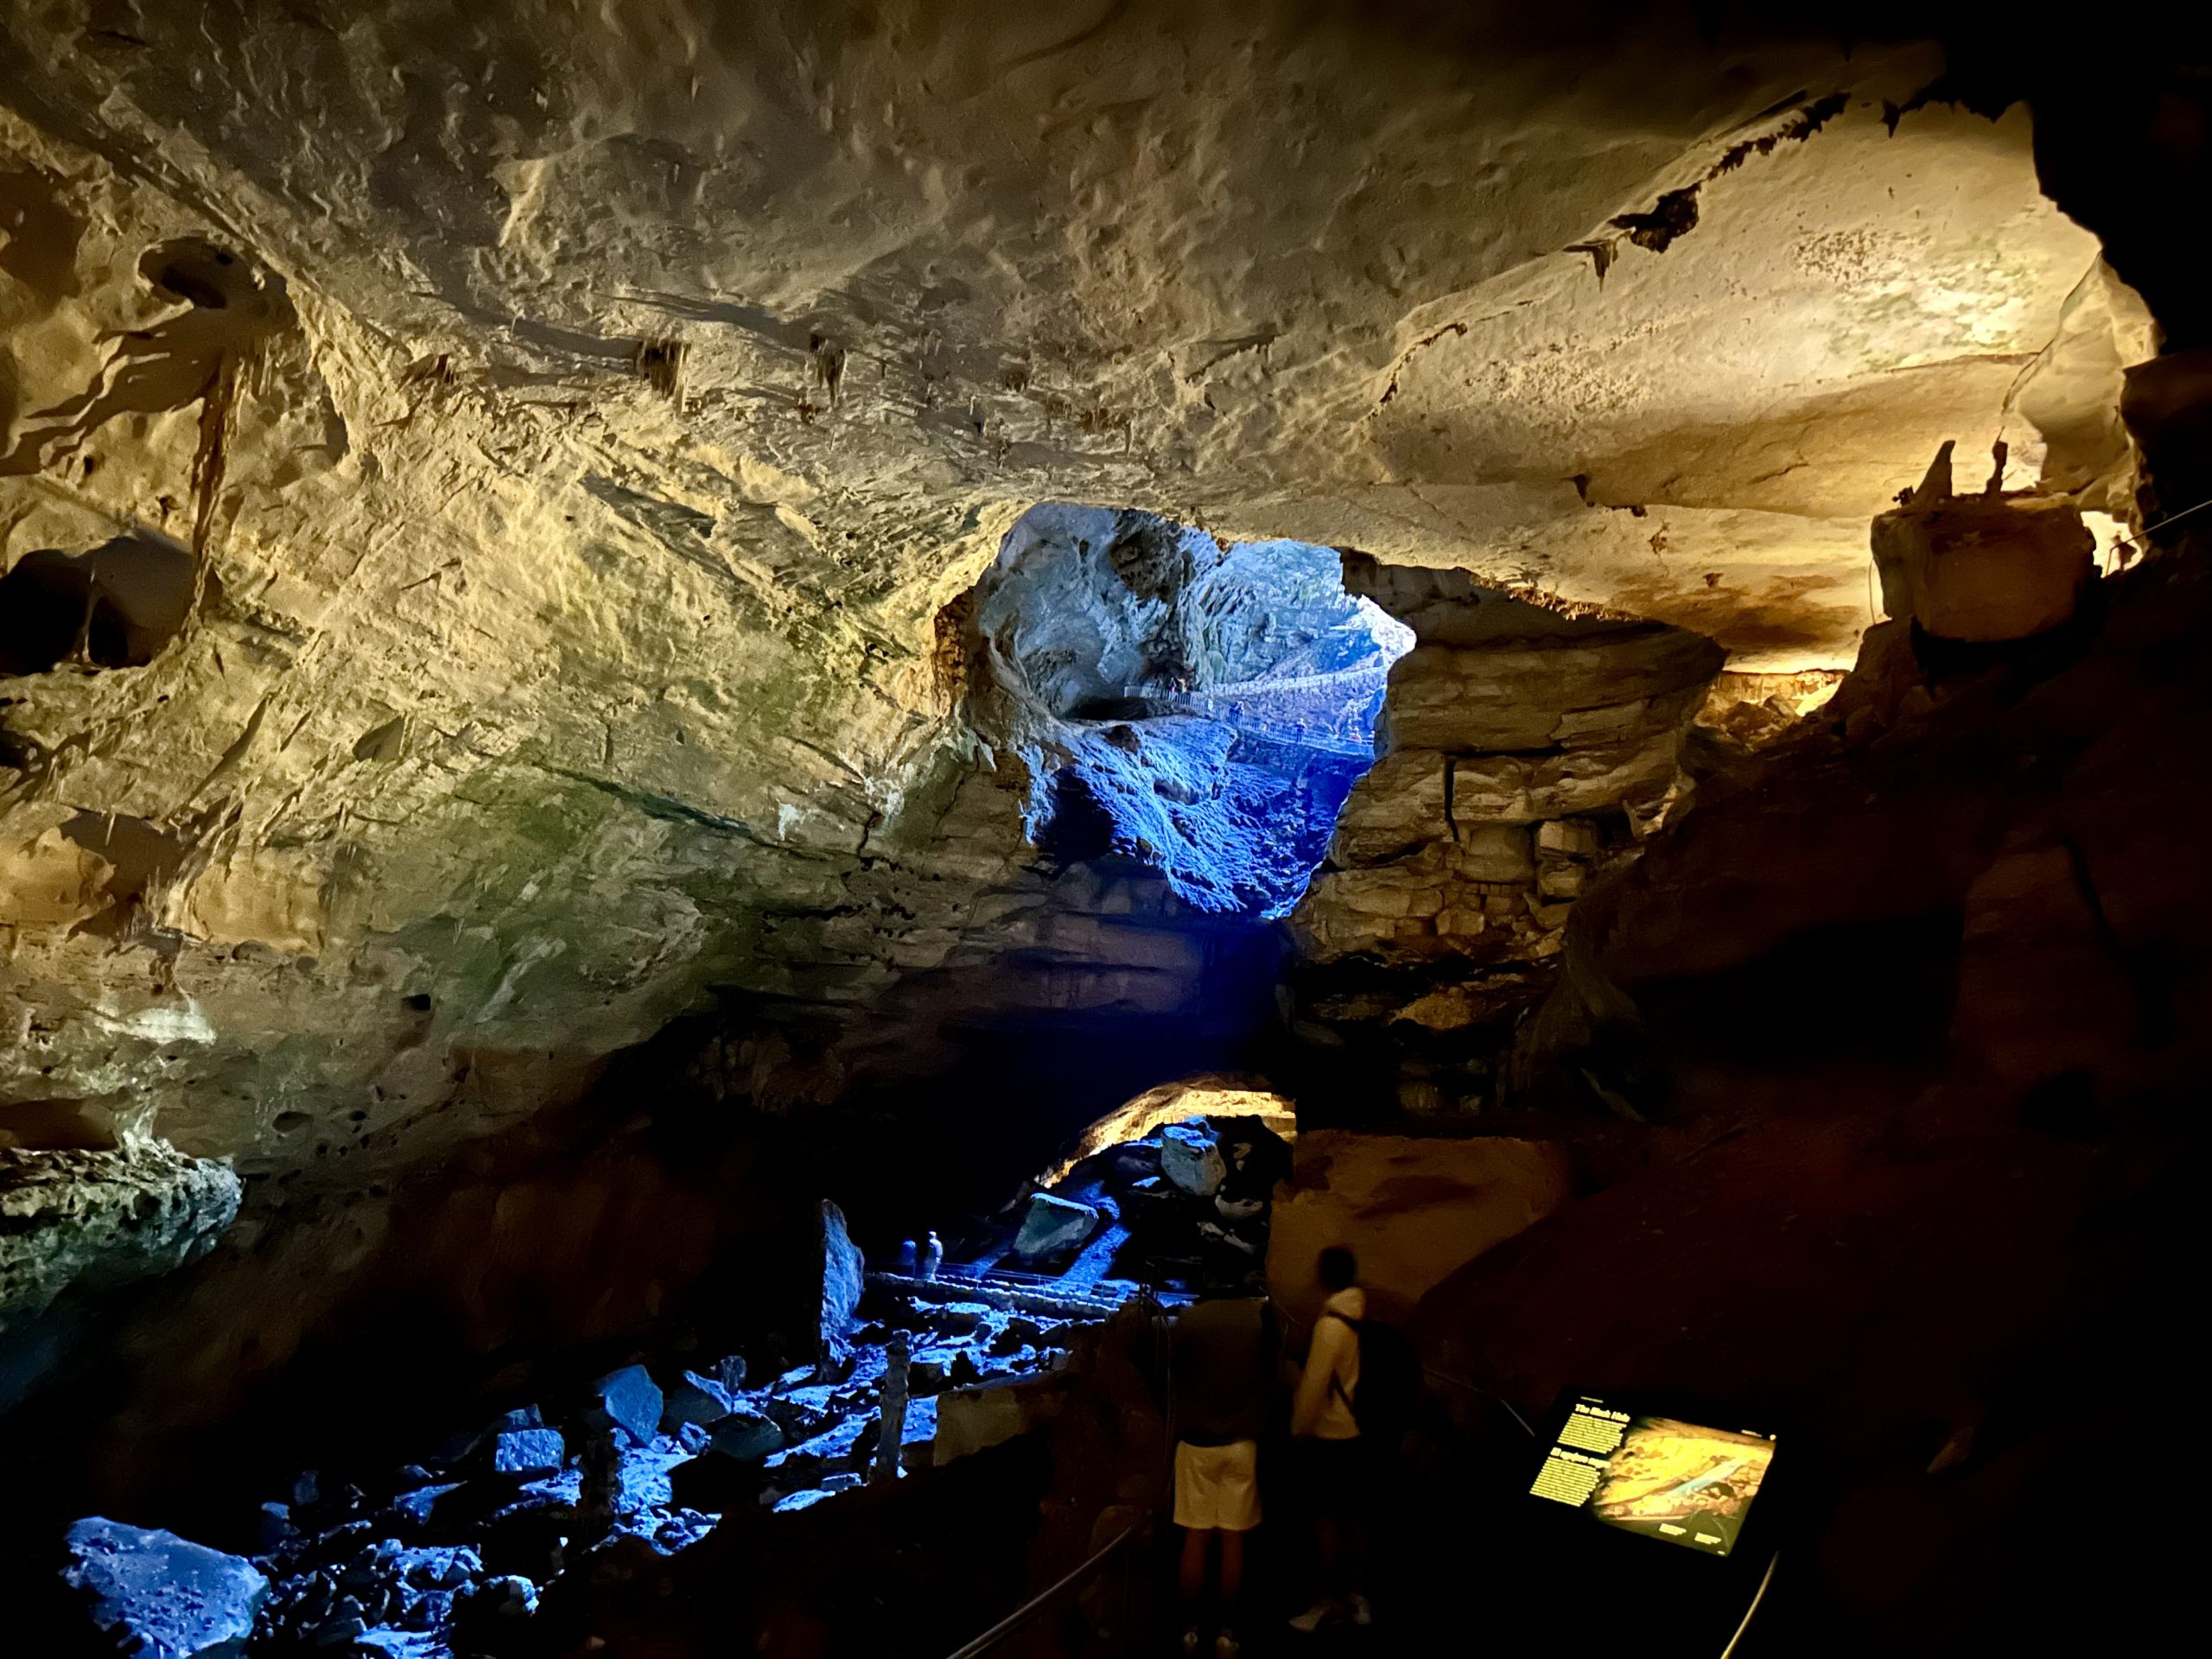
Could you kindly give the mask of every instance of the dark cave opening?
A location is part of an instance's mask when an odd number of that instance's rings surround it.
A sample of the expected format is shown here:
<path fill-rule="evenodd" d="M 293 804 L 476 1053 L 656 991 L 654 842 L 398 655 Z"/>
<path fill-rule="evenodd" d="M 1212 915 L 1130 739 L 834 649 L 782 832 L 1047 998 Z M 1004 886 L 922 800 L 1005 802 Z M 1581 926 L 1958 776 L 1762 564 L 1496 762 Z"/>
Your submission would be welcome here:
<path fill-rule="evenodd" d="M 0 577 L 0 675 L 43 674 L 69 661 L 97 668 L 135 667 L 148 664 L 182 627 L 194 601 L 196 565 L 188 550 L 149 534 L 123 535 L 80 554 L 42 548 L 28 552 Z"/>

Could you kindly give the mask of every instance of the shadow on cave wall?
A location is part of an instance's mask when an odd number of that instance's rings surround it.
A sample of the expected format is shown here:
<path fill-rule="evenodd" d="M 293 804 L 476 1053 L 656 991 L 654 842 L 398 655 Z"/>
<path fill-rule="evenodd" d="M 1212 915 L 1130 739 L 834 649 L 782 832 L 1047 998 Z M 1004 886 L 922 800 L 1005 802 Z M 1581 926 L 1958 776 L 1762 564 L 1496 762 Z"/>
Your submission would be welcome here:
<path fill-rule="evenodd" d="M 233 1552 L 254 1549 L 258 1503 L 282 1496 L 300 1468 L 320 1469 L 332 1484 L 398 1466 L 454 1429 L 565 1390 L 640 1355 L 664 1364 L 697 1351 L 810 1353 L 818 1301 L 817 1224 L 806 1153 L 791 1124 L 760 1119 L 671 1086 L 659 1050 L 650 1045 L 616 1057 L 588 1095 L 464 1149 L 446 1168 L 397 1192 L 381 1185 L 296 1198 L 248 1213 L 213 1253 L 175 1274 L 57 1307 L 0 1351 L 0 1380 L 29 1367 L 43 1380 L 8 1416 L 14 1499 L 0 1510 L 0 1601 L 36 1627 L 39 1606 L 56 1602 L 61 1531 L 73 1516 L 94 1511 L 168 1528 Z M 33 1127 L 66 1134 L 67 1114 L 44 1112 Z"/>
<path fill-rule="evenodd" d="M 0 577 L 0 676 L 41 674 L 67 664 L 92 668 L 135 667 L 147 665 L 186 625 L 194 598 L 196 563 L 188 550 L 147 532 L 117 537 L 81 554 L 42 548 L 29 551 Z"/>
<path fill-rule="evenodd" d="M 859 1125 L 870 1151 L 866 1160 L 850 1156 L 851 1141 L 837 1135 L 823 1144 L 842 1147 L 820 1167 L 820 1185 L 844 1202 L 863 1244 L 880 1249 L 959 1215 L 992 1213 L 1090 1123 L 1151 1086 L 1199 1072 L 1250 1071 L 1262 1065 L 1285 943 L 1277 927 L 1246 918 L 1186 918 L 1177 938 L 1198 957 L 1197 969 L 1179 981 L 1189 997 L 1171 1006 L 1054 1008 L 1020 1005 L 1007 981 L 1025 977 L 1033 988 L 1086 970 L 1014 958 L 992 966 L 988 986 L 973 972 L 923 980 L 896 993 L 901 1018 L 922 998 L 958 998 L 966 1007 L 944 1008 L 935 1029 L 950 1052 L 950 1063 L 926 1077 L 859 1090 L 834 1112 Z"/>

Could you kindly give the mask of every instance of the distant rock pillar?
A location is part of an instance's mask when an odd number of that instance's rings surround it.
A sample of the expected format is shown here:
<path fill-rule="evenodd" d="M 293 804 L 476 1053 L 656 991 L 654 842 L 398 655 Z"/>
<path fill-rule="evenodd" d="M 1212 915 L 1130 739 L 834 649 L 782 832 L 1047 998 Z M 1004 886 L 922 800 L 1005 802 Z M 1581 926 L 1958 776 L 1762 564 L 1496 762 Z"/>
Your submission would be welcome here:
<path fill-rule="evenodd" d="M 818 1359 L 827 1362 L 842 1352 L 855 1321 L 865 1280 L 865 1259 L 850 1237 L 843 1213 L 836 1204 L 825 1199 L 819 1205 L 821 1268 L 818 1323 Z"/>

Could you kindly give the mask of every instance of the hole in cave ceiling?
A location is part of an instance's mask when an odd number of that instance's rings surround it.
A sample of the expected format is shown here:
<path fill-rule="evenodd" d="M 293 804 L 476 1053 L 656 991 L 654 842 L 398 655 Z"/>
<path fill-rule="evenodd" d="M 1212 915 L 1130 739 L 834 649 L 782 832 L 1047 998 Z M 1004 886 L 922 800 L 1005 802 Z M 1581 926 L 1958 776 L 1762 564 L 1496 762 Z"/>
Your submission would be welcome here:
<path fill-rule="evenodd" d="M 1145 512 L 1046 503 L 1022 516 L 978 590 L 975 616 L 995 680 L 1017 710 L 1008 738 L 1028 762 L 1033 781 L 1026 827 L 1033 842 L 1058 862 L 1122 855 L 1160 870 L 1178 896 L 1201 912 L 1274 918 L 1288 913 L 1313 876 L 1347 794 L 1374 762 L 1374 730 L 1390 666 L 1414 645 L 1413 632 L 1368 601 L 1346 594 L 1336 550 L 1287 540 L 1221 545 L 1208 533 Z"/>

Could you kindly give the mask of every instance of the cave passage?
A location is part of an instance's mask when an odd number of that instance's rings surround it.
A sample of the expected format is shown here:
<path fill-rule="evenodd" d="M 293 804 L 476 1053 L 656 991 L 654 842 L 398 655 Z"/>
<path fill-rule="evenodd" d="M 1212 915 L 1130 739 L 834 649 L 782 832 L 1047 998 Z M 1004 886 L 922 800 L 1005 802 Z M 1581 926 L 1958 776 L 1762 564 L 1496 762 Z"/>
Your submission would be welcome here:
<path fill-rule="evenodd" d="M 1012 531 L 981 592 L 978 620 L 998 683 L 1014 705 L 1011 737 L 1030 763 L 1033 781 L 1026 827 L 1033 842 L 1062 863 L 1119 853 L 1162 871 L 1177 896 L 1202 912 L 1272 918 L 1287 914 L 1312 880 L 1347 794 L 1374 762 L 1374 730 L 1391 665 L 1413 647 L 1413 631 L 1344 588 L 1335 550 L 1288 540 L 1222 545 L 1208 533 L 1145 512 L 1046 504 L 1028 512 Z"/>

